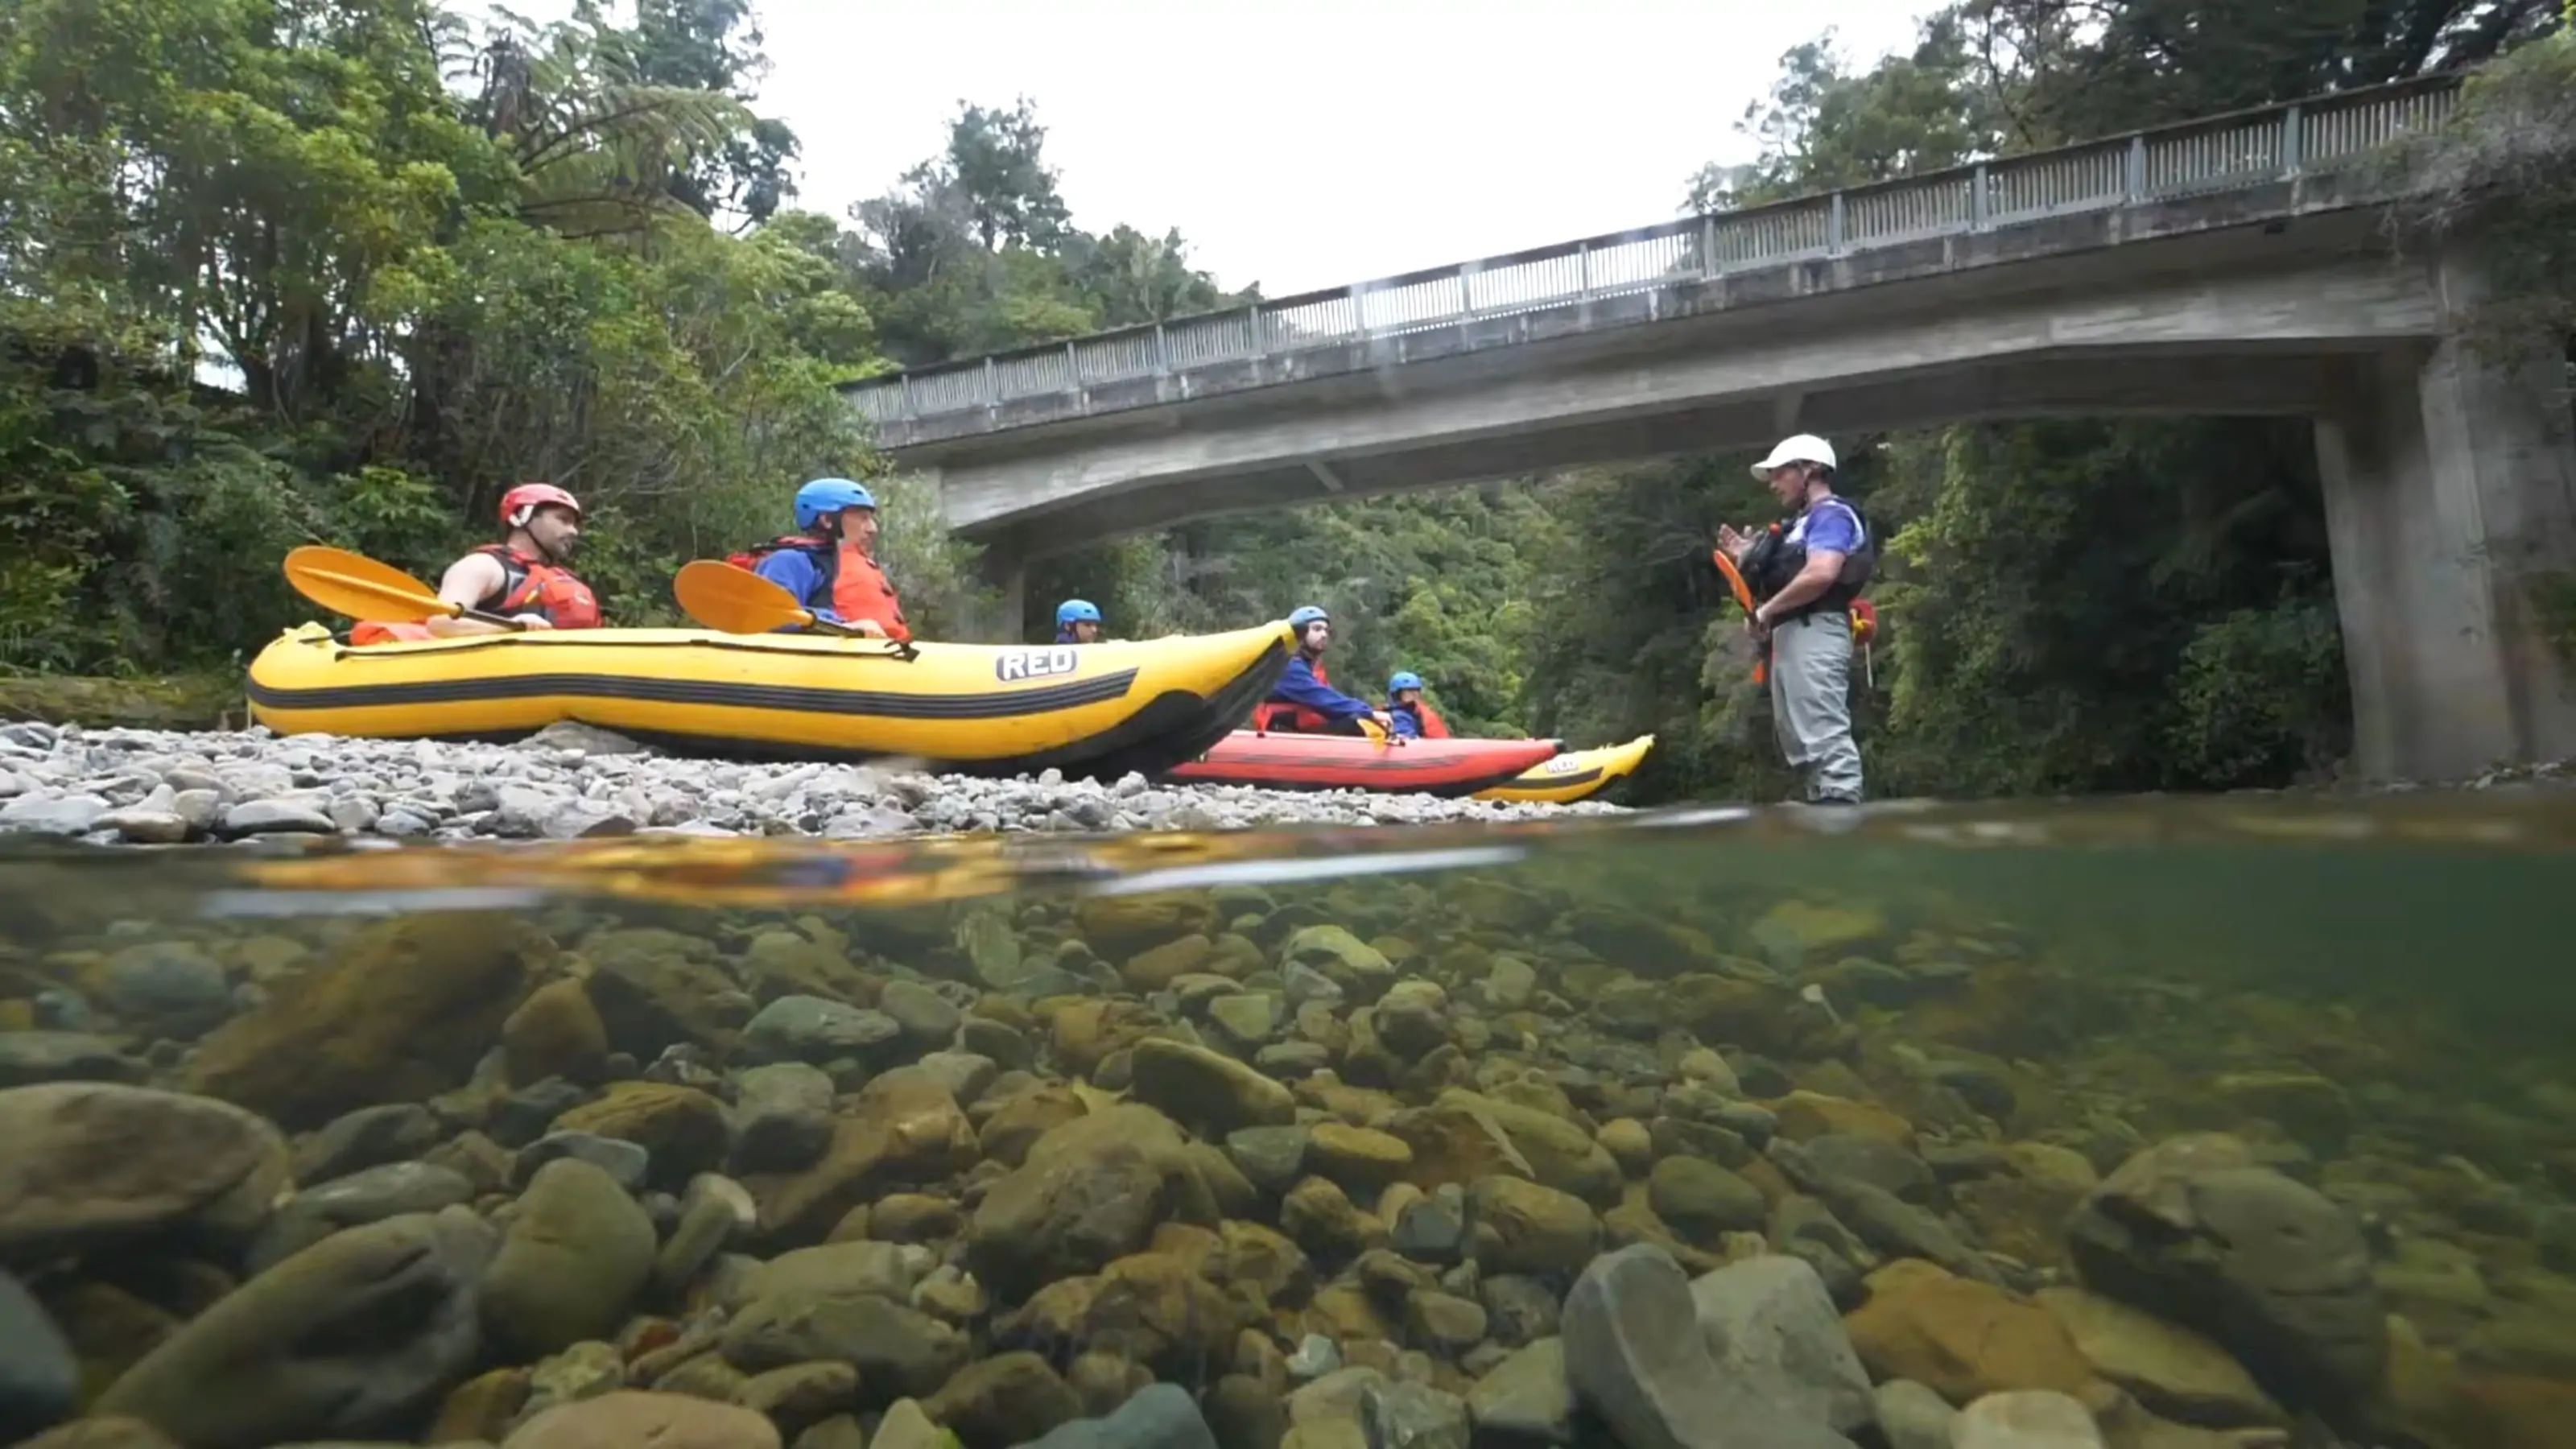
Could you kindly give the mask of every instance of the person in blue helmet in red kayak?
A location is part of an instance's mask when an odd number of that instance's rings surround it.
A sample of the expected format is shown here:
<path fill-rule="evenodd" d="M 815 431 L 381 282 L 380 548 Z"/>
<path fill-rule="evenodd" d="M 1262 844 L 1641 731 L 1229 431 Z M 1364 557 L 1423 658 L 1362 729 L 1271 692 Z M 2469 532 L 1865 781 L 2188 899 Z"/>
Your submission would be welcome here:
<path fill-rule="evenodd" d="M 1444 739 L 1452 736 L 1445 722 L 1424 697 L 1424 685 L 1419 675 L 1411 671 L 1398 671 L 1388 680 L 1388 701 L 1386 713 L 1392 724 L 1391 734 L 1399 738 Z"/>
<path fill-rule="evenodd" d="M 781 586 L 820 619 L 848 626 L 863 635 L 905 642 L 912 638 L 895 590 L 873 553 L 878 531 L 875 498 L 865 486 L 846 478 L 817 478 L 799 487 L 792 506 L 799 533 L 783 536 L 762 547 L 733 554 L 727 560 Z"/>
<path fill-rule="evenodd" d="M 1079 598 L 1063 601 L 1056 611 L 1056 633 L 1054 642 L 1061 644 L 1086 644 L 1100 640 L 1103 619 L 1101 612 L 1093 603 Z"/>
<path fill-rule="evenodd" d="M 1270 695 L 1253 713 L 1253 728 L 1266 731 L 1366 735 L 1362 720 L 1373 721 L 1381 732 L 1393 732 L 1389 714 L 1331 687 L 1321 659 L 1330 642 L 1331 625 L 1326 609 L 1308 604 L 1295 609 L 1287 619 L 1298 639 L 1298 648 Z"/>

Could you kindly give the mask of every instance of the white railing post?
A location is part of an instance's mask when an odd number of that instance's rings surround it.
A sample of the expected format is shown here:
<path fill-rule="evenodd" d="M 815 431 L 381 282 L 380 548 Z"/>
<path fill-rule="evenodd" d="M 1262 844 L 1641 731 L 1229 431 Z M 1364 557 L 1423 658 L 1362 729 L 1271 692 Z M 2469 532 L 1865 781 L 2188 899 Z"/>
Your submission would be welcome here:
<path fill-rule="evenodd" d="M 1164 323 L 1158 321 L 1154 327 L 1155 368 L 1157 376 L 1168 375 L 1171 369 L 1166 328 Z"/>
<path fill-rule="evenodd" d="M 1081 390 L 1082 382 L 1075 341 L 1070 339 L 1065 343 L 1065 355 L 1068 367 L 1067 372 L 1070 388 L 1077 391 Z"/>
<path fill-rule="evenodd" d="M 2147 187 L 2147 143 L 2143 134 L 2131 136 L 2126 157 L 2124 183 L 2124 198 L 2133 204 L 2144 199 Z"/>
<path fill-rule="evenodd" d="M 1844 249 L 1846 233 L 1846 206 L 1845 193 L 1838 190 L 1831 194 L 1827 222 L 1826 249 L 1829 256 L 1840 256 Z"/>
<path fill-rule="evenodd" d="M 1975 165 L 1972 176 L 1971 218 L 1970 227 L 1973 232 L 1987 231 L 1991 224 L 1990 176 L 1987 165 L 1981 162 Z"/>
<path fill-rule="evenodd" d="M 1579 297 L 1588 301 L 1593 294 L 1593 287 L 1590 258 L 1590 251 L 1588 243 L 1578 243 L 1577 253 L 1579 278 Z"/>
<path fill-rule="evenodd" d="M 1246 311 L 1250 356 L 1257 358 L 1264 355 L 1264 345 L 1261 306 L 1257 303 L 1247 305 Z"/>
<path fill-rule="evenodd" d="M 997 406 L 999 401 L 997 362 L 989 353 L 984 360 L 984 380 L 985 402 L 988 407 Z"/>
<path fill-rule="evenodd" d="M 899 376 L 898 384 L 904 415 L 907 421 L 918 420 L 919 414 L 913 390 L 911 374 L 907 371 Z"/>
<path fill-rule="evenodd" d="M 1714 215 L 1703 215 L 1701 222 L 1701 258 L 1703 275 L 1713 277 L 1721 271 L 1717 254 L 1718 226 Z"/>
<path fill-rule="evenodd" d="M 2302 108 L 2298 103 L 2293 103 L 2285 108 L 2282 119 L 2282 136 L 2278 153 L 2278 161 L 2283 178 L 2293 178 L 2299 175 L 2303 165 Z"/>

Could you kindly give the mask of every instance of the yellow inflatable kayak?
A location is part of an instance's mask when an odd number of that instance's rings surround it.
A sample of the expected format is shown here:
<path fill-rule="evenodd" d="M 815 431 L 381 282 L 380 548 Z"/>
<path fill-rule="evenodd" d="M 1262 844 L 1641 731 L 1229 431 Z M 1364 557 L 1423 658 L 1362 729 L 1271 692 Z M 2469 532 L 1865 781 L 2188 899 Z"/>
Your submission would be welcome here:
<path fill-rule="evenodd" d="M 967 773 L 1004 775 L 1050 768 L 1103 777 L 1160 770 L 1208 749 L 1244 718 L 1284 670 L 1294 638 L 1284 621 L 1256 628 L 1148 641 L 1026 647 L 923 642 L 907 660 L 879 641 L 799 634 L 734 635 L 690 630 L 601 629 L 352 646 L 313 623 L 286 632 L 250 665 L 248 691 L 254 719 L 283 734 L 319 732 L 349 736 L 509 739 L 571 719 L 684 753 L 749 758 L 837 759 L 903 755 Z"/>
<path fill-rule="evenodd" d="M 1476 792 L 1472 798 L 1527 803 L 1569 803 L 1583 799 L 1633 772 L 1653 746 L 1655 736 L 1648 734 L 1619 745 L 1559 754 L 1535 765 L 1509 781 Z"/>

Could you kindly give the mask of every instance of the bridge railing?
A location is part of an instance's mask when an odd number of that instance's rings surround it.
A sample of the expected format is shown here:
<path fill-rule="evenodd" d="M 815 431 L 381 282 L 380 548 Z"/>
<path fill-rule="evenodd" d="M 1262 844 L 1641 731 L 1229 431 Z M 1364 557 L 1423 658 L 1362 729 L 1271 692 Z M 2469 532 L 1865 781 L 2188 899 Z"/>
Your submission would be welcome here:
<path fill-rule="evenodd" d="M 2456 101 L 2460 76 L 2446 74 L 2132 133 L 2109 139 L 1639 229 L 895 374 L 849 388 L 852 403 L 873 423 L 919 419 L 1211 365 L 1275 356 L 1609 297 L 1746 269 L 1823 259 L 1940 236 L 1985 232 L 2089 211 L 2259 186 L 2347 165 L 2401 136 L 2437 125 Z"/>

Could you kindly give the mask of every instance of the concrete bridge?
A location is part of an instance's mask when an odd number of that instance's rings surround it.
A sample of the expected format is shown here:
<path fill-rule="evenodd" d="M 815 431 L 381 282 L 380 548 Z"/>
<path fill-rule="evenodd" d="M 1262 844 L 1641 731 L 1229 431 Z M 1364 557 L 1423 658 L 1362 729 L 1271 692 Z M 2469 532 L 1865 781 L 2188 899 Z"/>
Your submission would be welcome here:
<path fill-rule="evenodd" d="M 1015 607 L 1026 561 L 1121 534 L 1221 514 L 1685 452 L 1759 448 L 1795 429 L 1846 439 L 1863 430 L 2052 415 L 2294 415 L 2315 420 L 2362 769 L 2373 775 L 2457 776 L 2501 760 L 2576 757 L 2576 672 L 2563 652 L 2576 576 L 2576 432 L 2555 358 L 2504 369 L 2460 341 L 2456 319 L 2480 279 L 2473 252 L 2397 258 L 2384 241 L 2385 142 L 2439 122 L 2457 93 L 2448 77 L 2348 93 L 1755 209 L 1703 217 L 870 380 L 849 392 L 897 463 L 937 478 L 951 525 L 981 543 Z"/>

